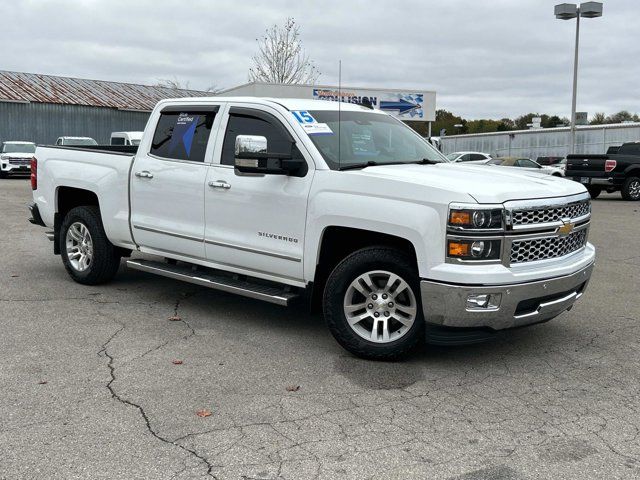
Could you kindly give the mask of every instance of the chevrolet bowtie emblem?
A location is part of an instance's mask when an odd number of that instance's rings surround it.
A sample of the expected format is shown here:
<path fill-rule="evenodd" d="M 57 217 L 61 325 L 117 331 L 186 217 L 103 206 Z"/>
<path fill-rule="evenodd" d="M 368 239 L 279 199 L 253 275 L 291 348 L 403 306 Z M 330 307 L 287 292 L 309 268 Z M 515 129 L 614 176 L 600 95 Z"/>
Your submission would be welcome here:
<path fill-rule="evenodd" d="M 558 228 L 558 234 L 563 237 L 568 235 L 571 234 L 574 228 L 574 224 L 569 222 L 565 222 L 562 226 Z"/>

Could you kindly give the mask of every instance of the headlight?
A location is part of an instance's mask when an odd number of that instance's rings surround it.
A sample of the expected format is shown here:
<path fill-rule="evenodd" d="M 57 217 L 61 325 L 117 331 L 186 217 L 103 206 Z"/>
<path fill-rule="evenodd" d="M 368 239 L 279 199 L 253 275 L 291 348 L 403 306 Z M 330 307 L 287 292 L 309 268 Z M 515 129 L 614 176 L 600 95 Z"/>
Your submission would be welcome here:
<path fill-rule="evenodd" d="M 503 229 L 503 208 L 466 208 L 462 206 L 454 206 L 452 205 L 449 210 L 448 225 L 449 229 L 460 230 L 498 231 Z"/>
<path fill-rule="evenodd" d="M 447 252 L 449 258 L 461 260 L 496 260 L 500 259 L 501 253 L 501 240 L 491 239 L 448 239 Z"/>

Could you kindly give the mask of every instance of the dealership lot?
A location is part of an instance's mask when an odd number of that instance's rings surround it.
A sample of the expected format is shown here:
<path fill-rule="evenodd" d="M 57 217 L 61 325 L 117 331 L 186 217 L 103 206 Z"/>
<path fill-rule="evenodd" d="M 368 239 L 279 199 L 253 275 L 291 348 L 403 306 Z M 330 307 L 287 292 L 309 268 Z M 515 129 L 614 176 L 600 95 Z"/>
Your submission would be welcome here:
<path fill-rule="evenodd" d="M 337 346 L 318 314 L 310 315 L 304 308 L 286 309 L 121 268 L 115 282 L 101 287 L 87 287 L 72 283 L 41 228 L 28 224 L 29 181 L 17 178 L 0 181 L 0 332 L 0 478 L 266 478 L 550 478 L 637 478 L 640 474 L 640 307 L 637 296 L 640 283 L 640 203 L 623 202 L 616 193 L 596 199 L 590 240 L 598 249 L 597 265 L 587 295 L 569 312 L 547 324 L 511 332 L 490 343 L 467 347 L 426 349 L 399 363 L 375 363 L 354 358 Z"/>

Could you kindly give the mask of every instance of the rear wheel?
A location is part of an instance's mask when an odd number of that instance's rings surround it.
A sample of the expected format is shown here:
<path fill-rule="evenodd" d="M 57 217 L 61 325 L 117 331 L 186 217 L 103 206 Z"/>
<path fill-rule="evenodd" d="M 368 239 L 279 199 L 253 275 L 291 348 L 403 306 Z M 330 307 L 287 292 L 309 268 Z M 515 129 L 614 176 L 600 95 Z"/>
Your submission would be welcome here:
<path fill-rule="evenodd" d="M 120 262 L 120 254 L 118 250 L 108 239 L 105 233 L 98 208 L 94 206 L 83 206 L 74 208 L 67 213 L 61 226 L 59 240 L 60 250 L 63 263 L 71 278 L 80 284 L 94 285 L 107 282 L 113 278 L 117 272 Z"/>
<path fill-rule="evenodd" d="M 372 247 L 360 250 L 348 256 L 330 274 L 325 287 L 323 303 L 324 314 L 331 332 L 341 346 L 357 356 L 371 359 L 388 360 L 402 356 L 415 347 L 424 338 L 424 320 L 419 292 L 419 284 L 417 271 L 408 256 L 399 250 L 383 247 Z"/>
<path fill-rule="evenodd" d="M 640 200 L 640 177 L 633 176 L 627 178 L 623 184 L 621 191 L 622 197 L 625 200 L 636 201 Z"/>
<path fill-rule="evenodd" d="M 602 187 L 598 186 L 588 186 L 587 189 L 592 199 L 596 199 L 601 193 L 602 191 Z"/>

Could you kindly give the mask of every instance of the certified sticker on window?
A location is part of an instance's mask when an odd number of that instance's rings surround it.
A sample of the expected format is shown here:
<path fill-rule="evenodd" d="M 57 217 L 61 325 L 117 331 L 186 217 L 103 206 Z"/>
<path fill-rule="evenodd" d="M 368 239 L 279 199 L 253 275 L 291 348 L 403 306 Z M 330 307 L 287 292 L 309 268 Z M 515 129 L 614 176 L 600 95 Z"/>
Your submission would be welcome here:
<path fill-rule="evenodd" d="M 325 123 L 318 123 L 312 115 L 307 111 L 292 111 L 293 115 L 308 135 L 312 136 L 321 135 L 332 135 L 334 134 L 330 127 Z"/>

